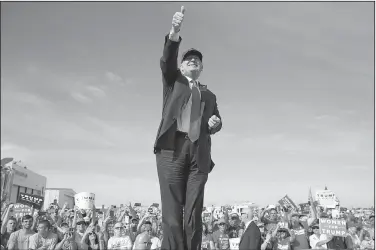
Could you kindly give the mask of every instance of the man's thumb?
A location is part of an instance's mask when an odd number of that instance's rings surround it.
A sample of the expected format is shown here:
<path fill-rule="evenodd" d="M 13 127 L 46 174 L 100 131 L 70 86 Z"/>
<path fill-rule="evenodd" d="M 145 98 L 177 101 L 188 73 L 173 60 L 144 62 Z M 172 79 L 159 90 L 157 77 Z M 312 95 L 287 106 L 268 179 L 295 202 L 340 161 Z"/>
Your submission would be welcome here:
<path fill-rule="evenodd" d="M 183 6 L 181 6 L 181 13 L 184 14 L 185 12 L 185 7 Z"/>

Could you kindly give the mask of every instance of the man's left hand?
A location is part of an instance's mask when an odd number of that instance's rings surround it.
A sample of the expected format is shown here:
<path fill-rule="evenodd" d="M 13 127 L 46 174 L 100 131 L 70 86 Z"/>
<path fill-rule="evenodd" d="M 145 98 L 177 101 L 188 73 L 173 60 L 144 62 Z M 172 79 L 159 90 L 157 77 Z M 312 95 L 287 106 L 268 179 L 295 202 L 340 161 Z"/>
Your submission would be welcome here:
<path fill-rule="evenodd" d="M 221 121 L 220 118 L 216 117 L 218 116 L 213 115 L 209 120 L 208 122 L 209 128 L 209 129 L 213 129 L 217 127 L 219 126 L 217 125 L 219 125 Z"/>

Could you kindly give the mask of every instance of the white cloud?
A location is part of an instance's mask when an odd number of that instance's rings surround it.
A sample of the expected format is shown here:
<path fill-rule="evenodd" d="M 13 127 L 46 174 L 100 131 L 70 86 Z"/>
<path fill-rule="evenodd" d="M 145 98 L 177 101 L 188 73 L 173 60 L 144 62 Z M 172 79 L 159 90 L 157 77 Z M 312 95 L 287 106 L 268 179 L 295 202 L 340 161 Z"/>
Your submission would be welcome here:
<path fill-rule="evenodd" d="M 72 92 L 71 95 L 76 101 L 83 103 L 88 103 L 92 101 L 89 97 L 86 96 L 81 93 L 77 92 Z"/>
<path fill-rule="evenodd" d="M 102 98 L 106 96 L 106 93 L 101 88 L 93 86 L 87 86 L 86 89 L 94 96 L 98 98 Z"/>
<path fill-rule="evenodd" d="M 106 71 L 105 74 L 106 79 L 111 82 L 114 83 L 121 85 L 124 85 L 125 84 L 122 78 L 118 75 L 112 72 L 108 71 Z"/>
<path fill-rule="evenodd" d="M 38 106 L 44 106 L 53 104 L 51 102 L 36 95 L 31 93 L 25 92 L 17 92 L 13 94 L 12 93 L 12 98 L 16 101 L 17 101 L 21 102 Z"/>

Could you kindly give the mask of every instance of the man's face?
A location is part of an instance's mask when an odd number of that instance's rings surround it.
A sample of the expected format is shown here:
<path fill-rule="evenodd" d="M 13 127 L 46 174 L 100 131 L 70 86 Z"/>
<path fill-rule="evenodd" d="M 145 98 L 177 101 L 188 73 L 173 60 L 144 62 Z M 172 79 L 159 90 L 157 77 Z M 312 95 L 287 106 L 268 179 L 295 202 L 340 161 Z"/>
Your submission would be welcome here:
<path fill-rule="evenodd" d="M 239 219 L 238 215 L 232 215 L 230 218 L 229 224 L 232 226 L 236 226 L 238 224 L 239 220 Z"/>
<path fill-rule="evenodd" d="M 44 224 L 39 224 L 38 227 L 38 234 L 42 236 L 42 237 L 46 237 L 48 233 L 48 229 L 49 230 L 47 226 Z"/>
<path fill-rule="evenodd" d="M 132 220 L 131 223 L 131 227 L 133 228 L 137 227 L 138 223 L 138 221 L 136 220 Z"/>
<path fill-rule="evenodd" d="M 299 216 L 297 215 L 295 215 L 291 217 L 291 220 L 294 222 L 298 222 L 299 220 Z"/>
<path fill-rule="evenodd" d="M 30 229 L 32 225 L 33 221 L 33 219 L 24 219 L 22 223 L 23 228 L 26 229 Z"/>
<path fill-rule="evenodd" d="M 201 61 L 198 56 L 194 55 L 188 55 L 181 64 L 181 68 L 182 72 L 186 74 L 187 76 L 191 76 L 194 75 L 198 77 L 200 74 L 203 68 L 203 65 Z"/>
<path fill-rule="evenodd" d="M 144 231 L 148 233 L 149 235 L 149 237 L 152 233 L 152 226 L 149 224 L 144 224 Z"/>
<path fill-rule="evenodd" d="M 77 230 L 81 233 L 82 233 L 86 230 L 86 226 L 84 221 L 81 221 L 77 223 Z"/>
<path fill-rule="evenodd" d="M 269 212 L 270 219 L 273 220 L 277 219 L 277 211 L 275 209 L 271 209 Z"/>
<path fill-rule="evenodd" d="M 222 222 L 219 224 L 218 224 L 220 232 L 224 233 L 222 232 L 224 232 L 226 228 L 226 224 Z"/>
<path fill-rule="evenodd" d="M 120 237 L 124 229 L 123 225 L 121 224 L 123 223 L 116 223 L 114 226 L 114 234 L 116 237 Z"/>

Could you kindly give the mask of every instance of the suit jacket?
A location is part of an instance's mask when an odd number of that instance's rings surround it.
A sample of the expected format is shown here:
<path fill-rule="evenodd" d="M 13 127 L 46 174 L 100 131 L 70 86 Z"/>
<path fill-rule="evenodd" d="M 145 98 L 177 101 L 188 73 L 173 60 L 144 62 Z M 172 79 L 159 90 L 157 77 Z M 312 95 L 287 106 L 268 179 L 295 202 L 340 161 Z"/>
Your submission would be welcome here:
<path fill-rule="evenodd" d="M 154 147 L 154 154 L 161 149 L 170 150 L 174 150 L 175 135 L 177 130 L 177 120 L 181 113 L 181 109 L 188 100 L 191 94 L 191 90 L 187 78 L 183 76 L 178 68 L 178 50 L 182 39 L 180 36 L 178 42 L 170 41 L 168 34 L 165 39 L 163 54 L 160 60 L 160 65 L 162 73 L 163 91 L 163 98 L 162 117 L 155 142 Z M 220 130 L 222 126 L 222 121 L 217 128 L 209 130 L 208 126 L 208 122 L 211 116 L 215 115 L 221 119 L 216 101 L 216 97 L 206 86 L 200 84 L 199 87 L 201 94 L 201 105 L 203 108 L 201 119 L 201 125 L 200 136 L 197 142 L 197 150 L 196 154 L 197 164 L 201 171 L 208 173 L 213 169 L 214 163 L 211 158 L 211 139 L 210 135 L 214 134 Z"/>
<path fill-rule="evenodd" d="M 261 234 L 260 230 L 253 220 L 246 229 L 243 234 L 240 241 L 239 246 L 239 250 L 260 250 L 262 245 Z"/>

